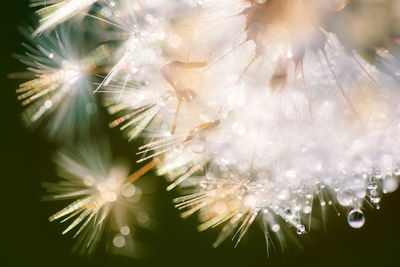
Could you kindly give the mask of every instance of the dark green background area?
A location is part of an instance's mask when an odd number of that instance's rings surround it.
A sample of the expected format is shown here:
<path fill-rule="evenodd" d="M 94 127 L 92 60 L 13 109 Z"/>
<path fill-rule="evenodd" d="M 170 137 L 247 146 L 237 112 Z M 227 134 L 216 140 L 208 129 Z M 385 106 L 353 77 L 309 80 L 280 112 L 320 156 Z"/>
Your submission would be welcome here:
<path fill-rule="evenodd" d="M 156 189 L 154 193 L 157 227 L 155 231 L 143 235 L 149 249 L 149 256 L 140 260 L 110 255 L 101 250 L 91 259 L 85 259 L 71 254 L 70 248 L 74 240 L 69 236 L 65 237 L 60 234 L 64 226 L 57 223 L 49 224 L 47 217 L 66 203 L 47 203 L 40 200 L 42 193 L 41 182 L 55 179 L 55 173 L 51 158 L 57 146 L 49 144 L 40 133 L 29 131 L 23 128 L 19 119 L 19 115 L 22 109 L 16 99 L 15 89 L 18 85 L 18 81 L 7 79 L 7 73 L 23 71 L 24 67 L 11 56 L 14 52 L 23 53 L 20 45 L 22 38 L 17 31 L 18 26 L 28 24 L 32 19 L 32 10 L 28 9 L 28 1 L 20 0 L 2 1 L 0 36 L 1 52 L 1 99 L 0 178 L 1 209 L 0 214 L 0 267 L 29 266 L 66 266 L 71 267 L 114 266 L 279 266 L 400 266 L 400 192 L 384 197 L 381 210 L 377 211 L 367 210 L 366 215 L 366 224 L 361 230 L 353 230 L 347 225 L 345 216 L 338 216 L 331 210 L 328 215 L 327 231 L 315 230 L 301 240 L 303 248 L 290 246 L 287 255 L 281 252 L 271 252 L 268 259 L 263 235 L 257 224 L 253 225 L 243 241 L 235 249 L 233 242 L 226 241 L 221 247 L 214 249 L 211 245 L 219 229 L 210 230 L 204 233 L 198 233 L 195 228 L 197 222 L 195 217 L 185 221 L 180 219 L 177 211 L 172 208 L 171 200 L 175 194 L 163 191 L 167 183 L 161 178 L 152 178 L 156 183 Z M 115 155 L 131 158 L 134 163 L 135 144 L 129 144 L 117 131 L 107 130 Z"/>

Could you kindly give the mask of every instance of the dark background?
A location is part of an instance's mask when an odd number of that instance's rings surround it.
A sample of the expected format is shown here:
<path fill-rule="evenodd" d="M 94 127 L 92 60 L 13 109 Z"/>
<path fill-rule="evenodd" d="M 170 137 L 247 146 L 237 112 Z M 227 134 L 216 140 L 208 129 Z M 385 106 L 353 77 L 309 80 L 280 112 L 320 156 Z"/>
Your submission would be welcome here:
<path fill-rule="evenodd" d="M 92 259 L 82 258 L 72 254 L 70 248 L 73 242 L 72 238 L 62 236 L 61 232 L 64 226 L 54 223 L 50 224 L 47 219 L 54 211 L 63 207 L 61 203 L 47 203 L 40 200 L 43 190 L 40 182 L 56 177 L 51 157 L 58 145 L 48 143 L 39 132 L 28 131 L 22 127 L 19 116 L 22 109 L 16 99 L 15 90 L 18 86 L 19 81 L 7 79 L 7 74 L 24 70 L 23 66 L 12 57 L 13 53 L 24 53 L 19 43 L 23 40 L 17 30 L 18 25 L 28 25 L 32 20 L 32 11 L 27 6 L 29 1 L 19 0 L 9 0 L 2 3 L 0 42 L 1 46 L 1 113 L 0 125 L 1 129 L 0 206 L 0 267 L 23 266 L 86 266 L 260 266 L 399 266 L 400 242 L 400 192 L 386 196 L 379 211 L 367 210 L 366 215 L 366 224 L 361 230 L 353 230 L 347 225 L 345 216 L 338 216 L 332 211 L 328 212 L 327 231 L 319 230 L 311 231 L 310 235 L 302 238 L 303 248 L 289 246 L 287 253 L 272 251 L 268 259 L 263 235 L 257 224 L 253 225 L 243 241 L 235 249 L 233 242 L 227 241 L 215 250 L 211 245 L 216 236 L 218 229 L 199 234 L 196 230 L 196 217 L 183 222 L 179 217 L 178 212 L 172 207 L 171 200 L 175 195 L 162 190 L 167 185 L 162 178 L 154 178 L 157 182 L 157 188 L 154 194 L 158 230 L 145 235 L 150 252 L 148 257 L 141 259 L 113 256 L 100 249 Z M 108 130 L 107 134 L 117 155 L 134 159 L 135 144 L 130 144 L 122 138 L 117 131 Z"/>

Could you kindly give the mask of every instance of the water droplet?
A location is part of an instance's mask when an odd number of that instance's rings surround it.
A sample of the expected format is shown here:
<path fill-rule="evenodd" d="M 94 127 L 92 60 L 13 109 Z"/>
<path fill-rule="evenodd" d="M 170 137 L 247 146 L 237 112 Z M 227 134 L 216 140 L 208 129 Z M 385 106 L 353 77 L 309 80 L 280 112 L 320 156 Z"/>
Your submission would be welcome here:
<path fill-rule="evenodd" d="M 128 235 L 130 234 L 130 230 L 129 226 L 122 226 L 120 230 L 121 234 L 124 235 Z"/>
<path fill-rule="evenodd" d="M 138 222 L 140 226 L 144 227 L 148 227 L 150 224 L 150 218 L 148 214 L 147 213 L 147 212 L 142 211 L 138 213 L 136 217 L 137 221 Z"/>
<path fill-rule="evenodd" d="M 136 188 L 135 186 L 130 183 L 127 183 L 121 186 L 121 193 L 123 196 L 128 198 L 133 196 L 135 194 Z"/>
<path fill-rule="evenodd" d="M 280 226 L 278 224 L 274 224 L 272 227 L 272 231 L 274 232 L 278 232 L 280 230 Z"/>
<path fill-rule="evenodd" d="M 366 194 L 367 194 L 366 189 L 364 184 L 360 183 L 358 184 L 353 187 L 353 191 L 356 197 L 360 199 L 361 199 L 365 198 Z"/>
<path fill-rule="evenodd" d="M 118 235 L 114 237 L 113 242 L 114 246 L 118 248 L 124 247 L 126 242 L 125 238 L 123 236 L 119 235 Z"/>
<path fill-rule="evenodd" d="M 395 168 L 393 171 L 393 175 L 398 176 L 400 176 L 400 168 Z"/>
<path fill-rule="evenodd" d="M 396 191 L 399 185 L 399 181 L 398 181 L 397 177 L 390 176 L 386 176 L 384 181 L 383 184 L 383 189 L 386 193 L 390 193 Z"/>
<path fill-rule="evenodd" d="M 380 179 L 383 178 L 383 172 L 379 170 L 375 172 L 375 177 L 376 179 Z"/>
<path fill-rule="evenodd" d="M 285 214 L 283 214 L 285 218 L 289 218 L 293 217 L 293 214 L 291 210 L 289 209 L 288 209 L 283 213 Z"/>
<path fill-rule="evenodd" d="M 252 208 L 256 207 L 257 203 L 257 199 L 255 195 L 251 194 L 246 194 L 243 199 L 244 206 L 248 208 Z"/>
<path fill-rule="evenodd" d="M 105 17 L 110 17 L 112 15 L 112 11 L 111 9 L 107 7 L 104 7 L 100 10 L 100 14 Z"/>
<path fill-rule="evenodd" d="M 297 230 L 297 234 L 300 235 L 304 233 L 305 231 L 305 226 L 303 225 L 299 225 L 301 226 L 298 226 Z"/>
<path fill-rule="evenodd" d="M 376 190 L 370 190 L 370 195 L 375 196 L 377 194 Z"/>
<path fill-rule="evenodd" d="M 306 206 L 303 208 L 303 212 L 306 214 L 307 214 L 311 213 L 312 209 L 311 206 Z"/>
<path fill-rule="evenodd" d="M 365 218 L 363 212 L 359 209 L 352 209 L 348 215 L 348 224 L 353 228 L 358 229 L 362 227 L 363 226 L 365 222 Z"/>
<path fill-rule="evenodd" d="M 350 190 L 347 190 L 340 192 L 337 196 L 338 201 L 340 205 L 345 206 L 351 206 L 353 203 L 353 197 L 354 195 L 352 191 Z"/>
<path fill-rule="evenodd" d="M 380 202 L 381 198 L 380 197 L 376 197 L 371 201 L 374 201 L 372 202 L 376 204 Z"/>
<path fill-rule="evenodd" d="M 369 182 L 371 183 L 366 187 L 371 190 L 372 189 L 377 189 L 378 186 L 376 182 L 375 181 L 371 181 L 373 182 Z"/>
<path fill-rule="evenodd" d="M 284 189 L 284 190 L 281 191 L 277 196 L 278 199 L 281 200 L 287 200 L 289 198 L 290 194 L 290 192 L 289 191 Z"/>
<path fill-rule="evenodd" d="M 305 226 L 300 224 L 297 229 L 297 234 L 300 235 L 304 233 L 305 231 Z"/>

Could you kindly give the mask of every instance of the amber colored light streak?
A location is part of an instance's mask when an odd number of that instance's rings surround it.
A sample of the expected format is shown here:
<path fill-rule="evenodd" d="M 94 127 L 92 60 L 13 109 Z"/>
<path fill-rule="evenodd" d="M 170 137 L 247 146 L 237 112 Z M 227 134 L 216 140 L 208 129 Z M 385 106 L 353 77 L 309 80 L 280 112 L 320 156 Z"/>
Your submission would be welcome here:
<path fill-rule="evenodd" d="M 127 182 L 133 182 L 137 180 L 147 173 L 149 171 L 157 164 L 160 162 L 160 158 L 158 157 L 156 158 L 155 158 L 151 161 L 135 172 L 127 178 Z"/>

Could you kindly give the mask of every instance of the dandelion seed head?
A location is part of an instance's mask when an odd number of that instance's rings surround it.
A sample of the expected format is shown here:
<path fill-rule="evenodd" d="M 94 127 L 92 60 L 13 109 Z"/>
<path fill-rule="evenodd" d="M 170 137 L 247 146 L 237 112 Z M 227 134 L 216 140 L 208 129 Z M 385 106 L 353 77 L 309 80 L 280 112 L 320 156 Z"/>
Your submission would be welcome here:
<path fill-rule="evenodd" d="M 59 172 L 63 179 L 60 183 L 46 184 L 46 188 L 51 195 L 47 196 L 51 200 L 73 200 L 68 206 L 50 217 L 50 221 L 59 220 L 63 223 L 70 222 L 62 234 L 73 232 L 78 239 L 73 249 L 82 254 L 93 254 L 106 229 L 115 230 L 111 241 L 115 247 L 127 249 L 132 246 L 131 228 L 127 225 L 134 217 L 139 218 L 136 225 L 147 227 L 151 222 L 150 216 L 141 204 L 141 190 L 129 182 L 127 176 L 127 165 L 111 164 L 109 151 L 105 148 L 101 149 L 97 143 L 92 149 L 80 147 L 76 153 L 66 152 L 60 153 L 56 162 L 59 167 Z"/>
<path fill-rule="evenodd" d="M 138 164 L 149 161 L 145 168 L 156 167 L 156 174 L 165 176 L 170 183 L 166 190 L 176 189 L 184 195 L 175 199 L 176 207 L 182 211 L 182 218 L 197 213 L 200 222 L 199 231 L 222 226 L 214 246 L 218 245 L 231 235 L 238 243 L 253 223 L 258 221 L 268 238 L 272 232 L 284 247 L 287 229 L 301 236 L 311 229 L 315 208 L 320 209 L 323 215 L 327 209 L 335 209 L 338 214 L 346 214 L 349 226 L 358 230 L 366 223 L 364 212 L 367 203 L 379 210 L 384 194 L 395 191 L 399 184 L 400 155 L 397 138 L 400 134 L 400 118 L 398 81 L 400 65 L 392 52 L 399 43 L 393 36 L 383 36 L 388 32 L 397 32 L 396 27 L 383 26 L 387 21 L 378 1 L 363 1 L 358 10 L 346 0 L 310 0 L 300 1 L 278 0 L 194 0 L 148 1 L 55 0 L 45 7 L 46 1 L 31 1 L 39 8 L 40 24 L 34 34 L 40 38 L 39 44 L 27 48 L 32 55 L 22 56 L 22 60 L 37 77 L 18 88 L 19 99 L 28 107 L 26 116 L 31 123 L 55 112 L 53 129 L 70 126 L 70 117 L 64 116 L 68 110 L 80 115 L 81 110 L 70 108 L 85 101 L 84 110 L 90 114 L 87 103 L 80 94 L 86 88 L 91 75 L 105 62 L 104 76 L 94 89 L 94 93 L 102 93 L 103 103 L 113 118 L 110 127 L 117 127 L 131 141 L 141 136 L 146 142 L 138 151 Z M 68 216 L 76 218 L 64 232 L 100 221 L 94 230 L 99 232 L 104 219 L 124 201 L 136 205 L 142 197 L 141 189 L 128 182 L 125 168 L 111 167 L 100 173 L 69 157 L 64 157 L 62 164 L 74 167 L 72 180 L 81 186 L 83 191 L 71 190 L 57 192 L 60 198 L 77 197 L 77 201 L 49 218 L 55 220 Z M 112 54 L 104 44 L 87 56 L 74 55 L 56 31 L 46 34 L 68 19 L 86 17 L 94 27 L 89 31 L 114 47 Z M 131 229 L 125 223 L 119 224 L 112 240 L 113 246 L 119 248 L 128 246 Z M 152 225 L 148 211 L 139 211 L 134 217 L 137 224 L 145 228 Z M 379 17 L 376 21 L 365 15 L 373 8 Z"/>
<path fill-rule="evenodd" d="M 29 53 L 25 55 L 18 55 L 17 58 L 26 65 L 32 79 L 21 84 L 17 90 L 18 98 L 26 108 L 23 114 L 24 121 L 28 127 L 32 127 L 40 125 L 45 122 L 49 137 L 56 139 L 70 138 L 75 136 L 73 132 L 79 125 L 81 133 L 85 133 L 85 125 L 90 125 L 89 118 L 94 114 L 86 111 L 87 104 L 94 100 L 90 91 L 89 76 L 97 66 L 101 64 L 109 54 L 109 50 L 105 45 L 97 47 L 94 51 L 79 59 L 79 55 L 72 51 L 70 35 L 66 32 L 66 28 L 62 27 L 60 29 L 48 35 L 39 36 L 35 38 L 29 37 L 32 44 L 26 44 L 25 46 Z"/>

